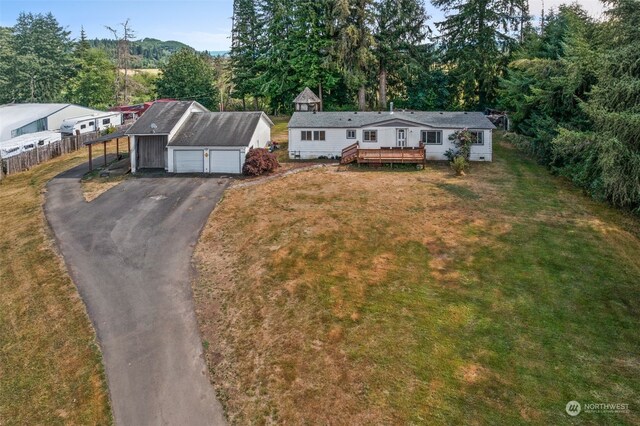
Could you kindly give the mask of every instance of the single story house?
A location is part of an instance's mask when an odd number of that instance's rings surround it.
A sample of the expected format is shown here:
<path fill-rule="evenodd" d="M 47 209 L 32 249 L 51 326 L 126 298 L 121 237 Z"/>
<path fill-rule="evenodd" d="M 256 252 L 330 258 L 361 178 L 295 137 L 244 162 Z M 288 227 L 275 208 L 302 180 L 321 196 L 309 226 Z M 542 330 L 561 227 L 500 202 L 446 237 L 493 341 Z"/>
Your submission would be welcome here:
<path fill-rule="evenodd" d="M 101 111 L 85 107 L 66 103 L 23 103 L 21 104 L 10 104 L 0 105 L 0 141 L 4 141 L 25 134 L 46 131 L 54 131 L 59 129 L 64 120 L 73 117 L 98 113 Z"/>
<path fill-rule="evenodd" d="M 445 152 L 454 146 L 448 137 L 458 130 L 467 129 L 476 135 L 477 141 L 471 148 L 470 161 L 492 161 L 492 130 L 496 128 L 481 112 L 454 112 L 387 111 L 383 112 L 295 112 L 288 124 L 289 142 L 289 158 L 312 159 L 321 157 L 334 158 L 340 157 L 344 149 L 357 143 L 359 148 L 368 150 L 390 148 L 415 148 L 424 147 L 426 160 L 445 160 Z"/>
<path fill-rule="evenodd" d="M 131 169 L 133 173 L 141 169 L 163 169 L 171 173 L 224 173 L 241 174 L 246 154 L 250 148 L 265 148 L 270 140 L 273 123 L 263 112 L 211 112 L 195 101 L 173 101 L 153 104 L 129 129 L 126 133 L 130 138 L 131 154 Z"/>

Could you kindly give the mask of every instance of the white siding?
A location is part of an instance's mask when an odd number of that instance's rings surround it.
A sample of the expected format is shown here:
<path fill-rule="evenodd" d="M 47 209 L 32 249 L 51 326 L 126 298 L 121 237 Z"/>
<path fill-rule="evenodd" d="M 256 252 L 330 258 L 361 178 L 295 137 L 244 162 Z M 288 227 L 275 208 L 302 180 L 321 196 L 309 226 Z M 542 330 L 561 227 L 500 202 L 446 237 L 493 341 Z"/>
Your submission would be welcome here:
<path fill-rule="evenodd" d="M 263 114 L 257 124 L 248 147 L 249 148 L 266 148 L 267 144 L 271 139 L 271 126 L 264 114 Z"/>
<path fill-rule="evenodd" d="M 419 147 L 421 130 L 437 130 L 442 131 L 442 144 L 434 145 L 425 145 L 426 159 L 431 160 L 447 160 L 443 153 L 453 147 L 452 142 L 448 140 L 450 135 L 460 129 L 437 129 L 426 127 L 412 127 L 408 126 L 388 127 L 371 126 L 371 127 L 353 129 L 356 131 L 356 139 L 347 139 L 347 128 L 333 129 L 311 128 L 300 129 L 296 128 L 289 129 L 289 158 L 312 159 L 323 156 L 329 158 L 341 156 L 342 149 L 358 141 L 361 148 L 371 148 L 396 147 L 396 129 L 401 128 L 407 129 L 407 147 Z M 472 145 L 470 159 L 474 161 L 492 161 L 492 130 L 484 130 L 484 145 Z M 301 130 L 325 130 L 325 141 L 301 141 Z M 377 130 L 377 142 L 363 142 L 363 130 Z"/>
<path fill-rule="evenodd" d="M 47 122 L 48 130 L 58 130 L 60 127 L 63 121 L 69 118 L 103 112 L 97 110 L 75 105 L 70 105 L 65 108 L 52 114 L 47 117 Z"/>

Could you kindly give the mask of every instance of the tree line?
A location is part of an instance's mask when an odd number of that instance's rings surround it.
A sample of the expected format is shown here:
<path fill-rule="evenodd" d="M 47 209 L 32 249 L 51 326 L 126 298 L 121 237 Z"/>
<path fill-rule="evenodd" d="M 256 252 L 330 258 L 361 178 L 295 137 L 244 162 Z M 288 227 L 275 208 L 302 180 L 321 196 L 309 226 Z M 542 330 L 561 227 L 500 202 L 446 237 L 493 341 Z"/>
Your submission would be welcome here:
<path fill-rule="evenodd" d="M 160 77 L 121 74 L 121 69 L 133 66 L 137 50 L 124 28 L 114 28 L 114 42 L 95 49 L 82 32 L 80 40 L 73 41 L 52 15 L 21 14 L 13 28 L 0 28 L 0 102 L 38 102 L 67 101 L 99 108 L 162 97 L 196 100 L 211 109 L 264 109 L 271 113 L 291 113 L 293 98 L 307 85 L 321 97 L 324 110 L 386 109 L 390 100 L 399 108 L 423 110 L 482 110 L 492 107 L 509 112 L 514 142 L 556 173 L 565 175 L 596 198 L 640 212 L 640 7 L 636 0 L 603 0 L 607 10 L 602 20 L 593 20 L 579 5 L 562 6 L 534 22 L 529 14 L 527 0 L 432 0 L 432 5 L 446 12 L 444 20 L 428 28 L 429 11 L 421 0 L 234 0 L 230 58 L 214 58 L 189 48 L 182 48 L 162 62 Z"/>

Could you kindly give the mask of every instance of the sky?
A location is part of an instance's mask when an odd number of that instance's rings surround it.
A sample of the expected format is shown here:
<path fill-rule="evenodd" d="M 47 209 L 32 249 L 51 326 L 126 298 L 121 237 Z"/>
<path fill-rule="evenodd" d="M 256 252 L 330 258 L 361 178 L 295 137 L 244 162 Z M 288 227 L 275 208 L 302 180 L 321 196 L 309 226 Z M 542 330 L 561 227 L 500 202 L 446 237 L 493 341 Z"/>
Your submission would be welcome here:
<path fill-rule="evenodd" d="M 71 38 L 77 38 L 83 25 L 88 38 L 112 38 L 112 34 L 104 26 L 116 27 L 128 18 L 135 33 L 136 39 L 151 38 L 180 41 L 198 50 L 224 51 L 229 50 L 232 8 L 233 0 L 47 0 L 0 0 L 0 26 L 13 26 L 20 12 L 44 13 L 51 12 L 62 26 L 71 32 Z M 539 17 L 543 2 L 547 11 L 569 0 L 530 0 L 530 13 Z M 577 0 L 592 16 L 599 17 L 603 10 L 600 0 Z M 432 22 L 441 21 L 444 15 L 428 3 L 427 10 Z"/>

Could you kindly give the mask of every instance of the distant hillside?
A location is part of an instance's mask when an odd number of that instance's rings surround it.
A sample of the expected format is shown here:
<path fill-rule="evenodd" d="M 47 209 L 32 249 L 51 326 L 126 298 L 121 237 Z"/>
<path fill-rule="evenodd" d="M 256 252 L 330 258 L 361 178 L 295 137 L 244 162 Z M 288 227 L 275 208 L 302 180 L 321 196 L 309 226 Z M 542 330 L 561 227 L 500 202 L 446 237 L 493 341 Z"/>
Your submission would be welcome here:
<path fill-rule="evenodd" d="M 223 56 L 227 56 L 229 55 L 229 51 L 210 51 L 208 52 L 211 56 L 216 57 Z"/>
<path fill-rule="evenodd" d="M 132 68 L 157 68 L 168 59 L 170 55 L 183 48 L 192 48 L 184 43 L 176 41 L 163 41 L 151 38 L 144 38 L 144 39 L 131 42 L 130 51 L 134 58 L 132 62 Z M 115 57 L 116 41 L 108 39 L 96 39 L 89 40 L 90 46 L 106 50 L 112 57 Z"/>

